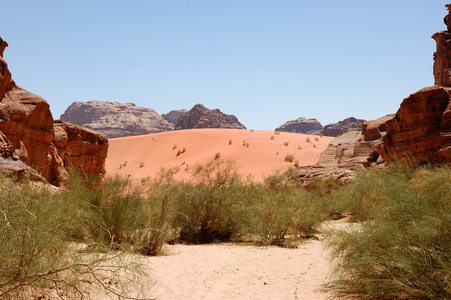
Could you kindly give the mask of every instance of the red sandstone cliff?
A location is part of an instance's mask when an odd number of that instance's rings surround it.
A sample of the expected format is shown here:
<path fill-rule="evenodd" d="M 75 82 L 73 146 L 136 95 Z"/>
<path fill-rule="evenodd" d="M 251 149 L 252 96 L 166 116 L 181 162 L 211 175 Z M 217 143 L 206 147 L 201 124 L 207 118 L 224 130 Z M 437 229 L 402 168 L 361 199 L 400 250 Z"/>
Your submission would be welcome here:
<path fill-rule="evenodd" d="M 79 126 L 57 122 L 55 126 L 48 103 L 44 99 L 17 86 L 13 80 L 7 64 L 3 57 L 3 52 L 8 45 L 0 36 L 0 144 L 3 167 L 6 165 L 4 159 L 19 160 L 32 168 L 50 183 L 57 185 L 61 185 L 67 177 L 67 168 L 71 166 L 77 167 L 86 174 L 105 174 L 105 168 L 104 164 L 108 146 L 108 140 L 102 135 Z"/>

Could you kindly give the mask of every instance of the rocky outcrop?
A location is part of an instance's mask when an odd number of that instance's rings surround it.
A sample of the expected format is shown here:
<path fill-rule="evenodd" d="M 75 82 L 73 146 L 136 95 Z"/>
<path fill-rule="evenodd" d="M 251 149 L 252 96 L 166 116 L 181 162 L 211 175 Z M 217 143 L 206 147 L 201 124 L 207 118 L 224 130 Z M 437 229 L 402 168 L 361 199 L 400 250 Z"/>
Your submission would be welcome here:
<path fill-rule="evenodd" d="M 165 120 L 154 110 L 150 108 L 139 107 L 132 103 L 126 103 L 99 101 L 94 100 L 86 102 L 75 102 L 71 104 L 61 116 L 61 120 L 82 126 L 102 133 L 108 138 L 112 138 L 128 136 L 141 135 L 155 133 L 173 130 L 174 126 Z"/>
<path fill-rule="evenodd" d="M 366 120 L 361 119 L 357 119 L 353 117 L 351 117 L 341 121 L 324 126 L 322 133 L 326 136 L 331 136 L 336 137 L 341 135 L 347 132 L 354 131 L 360 131 L 361 129 L 363 124 Z"/>
<path fill-rule="evenodd" d="M 108 146 L 108 140 L 104 135 L 92 130 L 76 125 L 59 120 L 54 123 L 54 129 L 55 133 L 54 142 L 58 150 L 58 154 L 62 161 L 65 168 L 73 166 L 81 170 L 87 174 L 93 174 L 100 173 L 105 174 L 105 161 L 107 156 Z"/>
<path fill-rule="evenodd" d="M 208 128 L 218 128 L 241 129 L 246 129 L 246 127 L 238 121 L 238 119 L 233 115 L 228 115 L 223 113 L 218 109 L 214 109 L 212 110 L 207 108 L 201 104 L 196 104 L 193 108 L 186 113 L 181 116 L 178 121 L 175 127 L 175 130 L 187 129 Z"/>
<path fill-rule="evenodd" d="M 414 159 L 419 163 L 432 162 L 451 162 L 451 88 L 439 86 L 433 86 L 421 90 L 411 95 L 402 102 L 400 107 L 393 119 L 387 122 L 386 127 L 387 133 L 383 140 L 383 146 L 380 147 L 379 151 L 384 160 L 391 161 L 394 157 Z"/>
<path fill-rule="evenodd" d="M 8 169 L 20 175 L 21 170 L 27 170 L 22 166 L 25 164 L 35 170 L 43 178 L 54 185 L 60 185 L 66 180 L 67 172 L 63 160 L 60 155 L 74 153 L 75 149 L 70 145 L 60 152 L 55 141 L 55 134 L 54 121 L 47 102 L 42 98 L 19 87 L 11 80 L 11 75 L 3 58 L 3 51 L 7 44 L 0 38 L 2 58 L 0 62 L 1 67 L 0 88 L 0 142 L 1 170 Z M 105 174 L 105 168 L 101 161 L 94 166 L 87 163 L 81 165 L 73 164 L 87 174 Z M 92 141 L 83 137 L 81 142 L 88 146 Z M 80 156 L 85 154 L 85 148 L 78 152 Z M 78 131 L 85 131 L 85 129 L 78 127 Z M 97 144 L 93 144 L 94 149 L 99 146 Z"/>
<path fill-rule="evenodd" d="M 320 122 L 313 118 L 308 119 L 304 117 L 297 118 L 299 119 L 289 121 L 276 128 L 275 131 L 279 131 L 292 132 L 307 134 L 314 135 L 320 135 L 321 131 L 322 131 L 323 127 Z"/>
<path fill-rule="evenodd" d="M 342 184 L 346 184 L 352 181 L 356 175 L 356 170 L 372 165 L 375 166 L 384 166 L 384 161 L 378 152 L 378 148 L 382 145 L 382 139 L 386 134 L 386 123 L 393 118 L 394 115 L 389 115 L 378 119 L 365 122 L 362 126 L 362 131 L 350 131 L 338 137 L 331 141 L 325 151 L 323 151 L 317 164 L 313 166 L 298 168 L 300 181 L 307 187 L 310 183 L 310 179 L 315 178 L 321 179 L 332 178 Z"/>
<path fill-rule="evenodd" d="M 169 123 L 173 124 L 175 126 L 182 115 L 188 112 L 188 110 L 186 109 L 183 109 L 179 110 L 173 110 L 166 114 L 163 114 L 161 115 L 163 119 L 164 119 Z"/>
<path fill-rule="evenodd" d="M 449 9 L 449 13 L 444 19 L 445 24 L 447 27 L 447 31 L 443 31 L 435 33 L 432 37 L 436 42 L 437 48 L 436 52 L 434 54 L 434 61 L 433 72 L 435 80 L 435 85 L 438 85 L 447 87 L 451 87 L 451 16 L 450 18 L 451 10 L 451 4 L 447 4 L 449 5 L 444 5 Z"/>

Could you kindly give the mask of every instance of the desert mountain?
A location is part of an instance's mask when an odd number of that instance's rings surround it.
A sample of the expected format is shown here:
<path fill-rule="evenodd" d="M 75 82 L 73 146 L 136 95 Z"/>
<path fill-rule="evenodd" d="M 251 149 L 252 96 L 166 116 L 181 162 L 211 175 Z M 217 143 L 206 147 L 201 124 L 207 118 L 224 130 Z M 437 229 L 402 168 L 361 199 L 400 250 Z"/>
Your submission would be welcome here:
<path fill-rule="evenodd" d="M 329 124 L 325 126 L 324 127 L 322 133 L 326 136 L 332 136 L 334 137 L 339 136 L 347 132 L 354 131 L 360 131 L 362 127 L 363 123 L 367 120 L 359 119 L 357 119 L 353 117 L 350 117 L 336 123 Z"/>
<path fill-rule="evenodd" d="M 182 115 L 188 112 L 188 110 L 186 109 L 182 109 L 178 110 L 173 110 L 168 113 L 160 115 L 167 121 L 175 126 Z"/>
<path fill-rule="evenodd" d="M 196 104 L 192 109 L 182 115 L 179 119 L 175 127 L 175 130 L 187 129 L 210 128 L 217 128 L 240 129 L 247 129 L 244 125 L 239 122 L 236 116 L 222 113 L 219 109 L 209 109 L 201 104 Z"/>
<path fill-rule="evenodd" d="M 313 118 L 308 119 L 304 117 L 300 117 L 299 119 L 293 120 L 288 121 L 277 128 L 274 130 L 277 131 L 294 132 L 299 133 L 315 135 L 320 135 L 321 131 L 322 131 L 323 127 L 320 122 Z"/>
<path fill-rule="evenodd" d="M 71 104 L 61 116 L 61 120 L 86 127 L 102 133 L 108 138 L 148 134 L 173 130 L 173 125 L 164 120 L 156 111 L 150 108 L 139 107 L 132 103 L 107 102 L 94 100 L 86 102 L 75 102 Z"/>
<path fill-rule="evenodd" d="M 11 172 L 19 176 L 28 173 L 37 179 L 45 180 L 55 185 L 63 184 L 67 177 L 67 168 L 74 166 L 86 174 L 105 174 L 105 163 L 108 147 L 108 141 L 104 135 L 82 127 L 61 121 L 54 122 L 48 103 L 44 99 L 21 88 L 13 80 L 7 64 L 3 57 L 3 52 L 8 45 L 0 36 L 0 172 L 7 174 Z"/>

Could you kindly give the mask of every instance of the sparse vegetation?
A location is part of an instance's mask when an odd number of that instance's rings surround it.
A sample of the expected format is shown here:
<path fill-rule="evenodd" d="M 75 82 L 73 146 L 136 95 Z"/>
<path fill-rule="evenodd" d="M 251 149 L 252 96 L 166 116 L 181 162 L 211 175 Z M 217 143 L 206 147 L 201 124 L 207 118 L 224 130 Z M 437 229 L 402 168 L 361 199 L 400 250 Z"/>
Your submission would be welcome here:
<path fill-rule="evenodd" d="M 310 138 L 308 136 L 306 139 L 306 142 L 310 142 Z"/>
<path fill-rule="evenodd" d="M 230 139 L 228 143 L 228 145 L 231 145 L 232 144 L 232 140 Z"/>
<path fill-rule="evenodd" d="M 274 131 L 275 136 L 276 135 L 280 135 L 280 131 Z"/>
<path fill-rule="evenodd" d="M 288 140 L 287 142 L 286 140 L 284 143 L 285 146 L 288 146 L 289 144 Z"/>
<path fill-rule="evenodd" d="M 319 137 L 315 137 L 315 141 L 319 141 Z"/>
<path fill-rule="evenodd" d="M 143 168 L 145 166 L 145 162 L 141 161 L 139 164 L 139 168 Z"/>
<path fill-rule="evenodd" d="M 347 202 L 348 210 L 353 213 L 353 219 L 362 221 L 357 230 L 336 232 L 331 236 L 330 243 L 334 256 L 338 262 L 335 288 L 342 293 L 358 295 L 364 299 L 392 299 L 400 297 L 404 299 L 451 299 L 451 281 L 449 277 L 451 269 L 451 179 L 451 168 L 447 166 L 439 168 L 418 168 L 400 163 L 396 163 L 383 170 L 370 170 L 361 174 L 359 178 L 353 185 L 342 191 L 341 197 Z"/>
<path fill-rule="evenodd" d="M 221 159 L 219 151 L 209 163 L 191 167 L 186 164 L 186 171 L 190 173 L 190 181 L 175 181 L 174 176 L 180 168 L 162 169 L 157 177 L 142 179 L 138 188 L 128 177 L 86 178 L 72 172 L 69 187 L 57 193 L 51 193 L 44 188 L 22 181 L 0 179 L 0 288 L 0 298 L 21 299 L 33 298 L 34 291 L 52 286 L 62 293 L 80 298 L 84 295 L 83 282 L 90 281 L 104 289 L 102 278 L 125 273 L 125 284 L 137 283 L 144 275 L 143 270 L 127 255 L 132 251 L 147 255 L 158 255 L 166 242 L 207 243 L 221 241 L 243 241 L 267 245 L 292 246 L 301 239 L 314 236 L 321 222 L 348 213 L 356 224 L 355 230 L 337 230 L 328 234 L 327 239 L 337 264 L 336 279 L 332 286 L 337 292 L 358 296 L 363 299 L 451 299 L 450 278 L 451 260 L 451 167 L 421 167 L 396 162 L 382 170 L 372 168 L 362 172 L 353 184 L 343 187 L 337 186 L 333 180 L 312 181 L 312 191 L 305 190 L 298 180 L 298 174 L 294 168 L 286 173 L 269 176 L 261 183 L 243 180 L 238 174 L 235 163 Z M 292 163 L 295 155 L 285 155 L 285 161 Z"/>
<path fill-rule="evenodd" d="M 180 148 L 177 152 L 176 156 L 178 156 L 186 152 L 186 148 L 184 147 L 181 151 Z"/>
<path fill-rule="evenodd" d="M 177 144 L 174 144 L 172 148 L 174 151 L 177 147 Z"/>
<path fill-rule="evenodd" d="M 272 141 L 274 138 L 273 134 L 270 138 Z"/>
<path fill-rule="evenodd" d="M 294 158 L 295 157 L 291 154 L 287 154 L 285 157 L 285 162 L 291 162 L 289 163 L 293 162 Z"/>

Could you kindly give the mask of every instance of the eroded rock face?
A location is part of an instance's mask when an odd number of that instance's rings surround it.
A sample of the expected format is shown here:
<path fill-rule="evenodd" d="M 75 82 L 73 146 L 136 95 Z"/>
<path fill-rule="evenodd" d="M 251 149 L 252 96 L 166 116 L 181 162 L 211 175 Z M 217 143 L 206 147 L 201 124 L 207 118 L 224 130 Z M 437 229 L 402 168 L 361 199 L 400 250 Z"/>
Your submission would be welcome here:
<path fill-rule="evenodd" d="M 308 119 L 304 117 L 297 118 L 299 119 L 289 121 L 276 128 L 275 131 L 279 131 L 292 132 L 307 134 L 314 135 L 320 135 L 321 131 L 322 131 L 323 127 L 320 122 L 313 118 Z"/>
<path fill-rule="evenodd" d="M 443 31 L 435 33 L 432 37 L 436 42 L 437 46 L 437 50 L 434 54 L 434 65 L 433 70 L 435 81 L 435 85 L 439 85 L 447 87 L 451 87 L 451 15 L 451 4 L 445 5 L 448 9 L 450 13 L 443 19 L 447 27 L 447 31 Z"/>
<path fill-rule="evenodd" d="M 246 129 L 246 127 L 238 121 L 238 119 L 233 115 L 228 115 L 223 113 L 218 109 L 211 110 L 207 108 L 201 104 L 196 104 L 191 110 L 181 116 L 178 121 L 175 127 L 175 130 L 187 129 L 206 128 L 218 128 L 241 129 Z"/>
<path fill-rule="evenodd" d="M 148 134 L 173 130 L 174 126 L 165 120 L 154 110 L 150 108 L 139 107 L 132 103 L 128 103 L 110 102 L 93 100 L 86 102 L 75 102 L 71 104 L 61 116 L 61 120 L 82 126 L 102 133 L 108 138 L 112 138 Z"/>
<path fill-rule="evenodd" d="M 363 123 L 367 120 L 359 119 L 357 119 L 353 117 L 351 117 L 341 121 L 324 126 L 322 133 L 326 136 L 331 136 L 336 137 L 341 135 L 347 132 L 354 131 L 360 131 L 362 127 Z"/>
<path fill-rule="evenodd" d="M 54 139 L 54 143 L 57 148 L 58 154 L 63 163 L 63 167 L 66 168 L 73 166 L 81 170 L 87 174 L 105 174 L 105 161 L 107 156 L 108 146 L 108 141 L 105 135 L 101 134 L 100 133 L 83 127 L 59 120 L 54 123 L 55 136 Z"/>
<path fill-rule="evenodd" d="M 3 58 L 3 54 L 5 49 L 8 45 L 6 41 L 4 41 L 0 36 L 0 99 L 2 99 L 6 92 L 11 90 L 14 85 L 15 87 L 15 84 L 13 80 L 10 72 L 8 68 L 8 64 L 6 62 Z"/>
<path fill-rule="evenodd" d="M 179 110 L 173 110 L 166 114 L 162 114 L 161 116 L 168 122 L 174 125 L 175 126 L 181 116 L 188 112 L 188 110 L 186 109 L 183 109 Z"/>
<path fill-rule="evenodd" d="M 70 153 L 74 153 L 75 149 L 71 144 L 59 153 L 55 141 L 54 121 L 47 102 L 42 98 L 19 87 L 11 80 L 11 75 L 3 58 L 3 51 L 7 44 L 0 37 L 0 52 L 2 56 L 0 62 L 1 67 L 0 86 L 0 157 L 4 160 L 0 160 L 0 167 L 3 173 L 5 168 L 20 175 L 24 172 L 30 173 L 34 178 L 42 178 L 55 185 L 61 185 L 68 176 L 60 154 L 64 156 Z M 100 165 L 101 161 L 94 163 L 94 158 L 91 164 L 87 163 L 78 165 L 74 164 L 87 174 L 96 173 L 105 173 L 105 167 Z M 81 142 L 85 144 L 84 150 L 92 142 L 84 135 Z M 29 168 L 34 170 L 38 173 L 28 172 Z M 94 148 L 98 148 L 98 144 L 93 144 Z M 80 132 L 86 130 L 79 127 Z M 85 153 L 83 149 L 79 154 Z"/>
<path fill-rule="evenodd" d="M 325 151 L 323 151 L 317 164 L 313 166 L 298 168 L 300 181 L 308 188 L 311 178 L 325 179 L 332 178 L 341 184 L 347 184 L 356 178 L 356 170 L 372 165 L 375 166 L 383 166 L 385 162 L 379 154 L 378 149 L 382 144 L 382 139 L 386 134 L 386 123 L 394 117 L 394 115 L 389 115 L 376 120 L 366 121 L 362 126 L 362 131 L 352 131 L 345 133 L 331 141 Z"/>
<path fill-rule="evenodd" d="M 411 95 L 402 102 L 400 107 L 393 119 L 387 122 L 386 127 L 387 133 L 383 139 L 383 145 L 379 150 L 382 157 L 387 161 L 392 161 L 394 157 L 403 158 L 414 158 L 418 163 L 432 162 L 451 162 L 451 88 L 440 86 L 434 86 L 425 88 Z"/>

